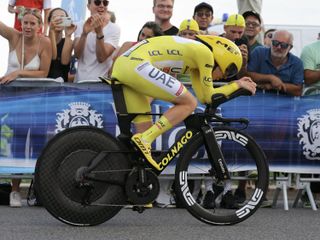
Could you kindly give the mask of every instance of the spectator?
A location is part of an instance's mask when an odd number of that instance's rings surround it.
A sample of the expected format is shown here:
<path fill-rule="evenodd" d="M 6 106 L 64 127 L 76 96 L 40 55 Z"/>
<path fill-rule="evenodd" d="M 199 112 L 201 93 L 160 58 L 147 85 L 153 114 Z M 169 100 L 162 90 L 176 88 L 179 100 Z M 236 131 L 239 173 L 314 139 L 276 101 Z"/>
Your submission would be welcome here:
<path fill-rule="evenodd" d="M 153 37 L 160 36 L 164 35 L 164 34 L 160 26 L 160 25 L 155 22 L 151 21 L 149 21 L 144 24 L 138 34 L 137 41 L 139 42 L 145 39 L 147 39 Z"/>
<path fill-rule="evenodd" d="M 302 50 L 301 57 L 302 63 L 303 61 L 304 71 L 304 79 L 306 87 L 315 87 L 319 89 L 320 89 L 320 40 L 305 46 Z"/>
<path fill-rule="evenodd" d="M 73 41 L 71 37 L 76 28 L 74 24 L 65 27 L 61 25 L 62 21 L 62 17 L 67 17 L 68 15 L 64 9 L 60 8 L 55 8 L 50 11 L 48 18 L 49 28 L 49 36 L 51 41 L 52 49 L 52 58 L 49 72 L 48 77 L 53 78 L 59 78 L 59 77 L 63 78 L 64 82 L 68 82 L 68 75 L 70 68 L 71 55 L 73 48 Z M 63 31 L 65 37 L 63 39 Z"/>
<path fill-rule="evenodd" d="M 271 41 L 273 37 L 273 35 L 276 30 L 277 29 L 268 29 L 264 34 L 264 46 L 266 47 L 270 47 L 272 46 L 272 42 Z"/>
<path fill-rule="evenodd" d="M 78 25 L 75 33 L 74 48 L 75 55 L 78 59 L 78 66 L 75 78 L 75 82 L 79 82 L 83 80 L 98 80 L 98 77 L 107 74 L 112 64 L 112 54 L 118 45 L 120 36 L 120 30 L 118 26 L 108 20 L 107 12 L 107 8 L 109 1 L 105 0 L 88 0 L 88 5 L 87 5 L 91 15 L 84 23 Z"/>
<path fill-rule="evenodd" d="M 257 47 L 258 46 L 262 46 L 257 40 L 258 36 L 261 31 L 261 18 L 259 14 L 253 11 L 248 11 L 242 14 L 244 18 L 246 23 L 245 31 L 244 35 L 248 38 L 249 54 L 253 51 L 253 49 Z"/>
<path fill-rule="evenodd" d="M 179 29 L 171 24 L 170 20 L 172 16 L 173 10 L 174 0 L 153 0 L 153 12 L 155 16 L 155 22 L 159 24 L 165 36 L 166 35 L 175 35 L 178 33 Z"/>
<path fill-rule="evenodd" d="M 293 45 L 293 35 L 289 32 L 285 30 L 277 30 L 274 34 L 272 40 L 272 48 L 260 47 L 256 48 L 250 55 L 250 60 L 248 66 L 248 75 L 257 83 L 259 88 L 267 90 L 275 90 L 293 96 L 300 96 L 302 91 L 303 79 L 303 65 L 300 59 L 289 52 Z"/>
<path fill-rule="evenodd" d="M 262 0 L 237 0 L 238 9 L 238 13 L 242 15 L 243 15 L 243 13 L 248 11 L 252 11 L 256 13 L 261 14 L 262 6 Z M 263 42 L 263 36 L 264 28 L 263 19 L 261 19 L 261 29 L 262 29 L 256 38 L 260 44 L 261 43 Z"/>
<path fill-rule="evenodd" d="M 204 34 L 206 35 L 210 34 L 208 30 L 208 29 L 210 25 L 213 20 L 213 9 L 211 5 L 207 3 L 203 2 L 195 6 L 193 18 L 195 19 L 198 24 L 201 31 L 200 30 L 200 34 Z"/>
<path fill-rule="evenodd" d="M 38 11 L 29 10 L 24 12 L 22 19 L 22 33 L 13 28 L 7 26 L 0 21 L 0 35 L 8 40 L 9 44 L 8 67 L 6 74 L 0 78 L 0 84 L 5 84 L 10 82 L 19 77 L 36 78 L 47 77 L 49 69 L 51 56 L 51 49 L 50 40 L 47 38 L 39 35 L 38 32 L 41 28 L 42 24 L 42 18 Z M 12 179 L 12 191 L 10 194 L 10 207 L 22 207 L 20 192 L 20 179 Z"/>
<path fill-rule="evenodd" d="M 18 31 L 22 31 L 21 26 L 21 22 L 23 14 L 26 8 L 31 9 L 39 9 L 41 15 L 43 9 L 44 11 L 44 28 L 43 33 L 46 34 L 47 32 L 48 27 L 47 20 L 48 15 L 51 8 L 51 0 L 9 0 L 8 9 L 9 12 L 15 14 L 15 17 L 14 28 L 18 30 Z"/>
<path fill-rule="evenodd" d="M 9 44 L 8 68 L 5 76 L 0 78 L 0 84 L 8 83 L 20 77 L 31 78 L 42 78 L 47 77 L 49 69 L 51 56 L 51 46 L 50 41 L 48 38 L 41 36 L 37 33 L 42 25 L 42 19 L 38 11 L 30 10 L 24 12 L 22 19 L 22 33 L 0 22 L 0 35 L 7 39 Z"/>
<path fill-rule="evenodd" d="M 239 48 L 241 52 L 243 60 L 243 64 L 241 69 L 235 78 L 231 79 L 227 79 L 230 81 L 230 80 L 234 80 L 243 77 L 246 73 L 247 69 L 248 55 L 248 41 L 246 37 L 244 37 L 245 23 L 245 21 L 242 15 L 238 14 L 234 14 L 229 16 L 224 26 L 225 33 L 224 36 L 225 37 L 230 40 L 234 42 Z"/>
<path fill-rule="evenodd" d="M 200 30 L 197 22 L 193 19 L 187 19 L 181 22 L 179 30 L 178 35 L 182 37 L 194 40 L 196 39 L 195 36 L 199 34 Z"/>

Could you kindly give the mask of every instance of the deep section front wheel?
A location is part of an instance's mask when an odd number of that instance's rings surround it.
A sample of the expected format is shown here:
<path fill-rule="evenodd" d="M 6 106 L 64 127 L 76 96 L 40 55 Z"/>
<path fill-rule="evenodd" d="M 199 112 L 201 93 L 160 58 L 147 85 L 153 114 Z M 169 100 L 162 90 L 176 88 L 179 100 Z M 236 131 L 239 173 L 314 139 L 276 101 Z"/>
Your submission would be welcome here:
<path fill-rule="evenodd" d="M 48 211 L 57 219 L 65 223 L 78 226 L 87 226 L 100 224 L 110 219 L 121 210 L 121 204 L 125 204 L 126 200 L 124 189 L 125 180 L 128 173 L 129 166 L 127 158 L 121 151 L 120 144 L 114 137 L 100 129 L 87 126 L 85 127 L 77 127 L 68 129 L 58 134 L 50 140 L 37 161 L 35 173 L 35 187 L 41 202 Z M 82 179 L 84 171 L 90 166 L 92 166 L 92 161 L 99 156 L 103 156 L 103 159 L 92 169 L 91 174 L 92 179 Z"/>
<path fill-rule="evenodd" d="M 198 219 L 206 223 L 216 225 L 229 225 L 238 223 L 246 219 L 254 213 L 259 207 L 266 193 L 268 187 L 269 173 L 268 166 L 265 155 L 262 150 L 249 135 L 227 127 L 214 127 L 215 135 L 227 164 L 228 170 L 231 175 L 231 180 L 227 180 L 223 182 L 218 182 L 215 176 L 215 172 L 208 158 L 208 155 L 204 146 L 204 141 L 202 135 L 198 134 L 190 141 L 181 154 L 177 164 L 175 178 L 177 195 L 191 214 Z M 208 186 L 200 188 L 204 197 L 212 186 L 211 198 L 197 198 L 199 191 L 191 193 L 192 188 L 190 185 L 193 179 L 197 185 Z M 245 190 L 245 195 L 241 195 L 241 199 L 234 195 L 236 189 L 243 184 L 247 186 Z M 209 199 L 212 201 L 210 206 L 205 202 Z M 231 202 L 236 204 L 230 204 Z"/>

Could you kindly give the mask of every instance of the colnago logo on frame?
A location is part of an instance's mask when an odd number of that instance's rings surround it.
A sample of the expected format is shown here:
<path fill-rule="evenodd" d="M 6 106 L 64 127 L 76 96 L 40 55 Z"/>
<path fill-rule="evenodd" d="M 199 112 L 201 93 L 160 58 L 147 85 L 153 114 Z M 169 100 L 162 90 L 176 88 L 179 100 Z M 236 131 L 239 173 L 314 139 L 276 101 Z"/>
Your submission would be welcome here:
<path fill-rule="evenodd" d="M 299 139 L 299 144 L 302 145 L 303 149 L 303 155 L 309 160 L 320 160 L 320 109 L 313 109 L 306 112 L 308 113 L 300 118 L 298 118 L 298 133 L 297 135 L 300 140 Z"/>
<path fill-rule="evenodd" d="M 184 145 L 188 143 L 188 141 L 192 138 L 193 134 L 192 131 L 187 131 L 184 136 L 182 136 L 180 140 L 175 143 L 176 144 L 172 146 L 164 158 L 162 158 L 161 162 L 158 164 L 160 169 L 161 170 L 170 163 L 173 158 L 177 155 L 184 146 Z"/>
<path fill-rule="evenodd" d="M 91 104 L 84 102 L 73 102 L 69 104 L 70 109 L 66 109 L 61 113 L 57 113 L 56 126 L 55 132 L 57 133 L 71 127 L 82 126 L 94 126 L 99 128 L 103 128 L 103 125 L 102 114 L 98 114 L 95 110 L 90 109 Z"/>

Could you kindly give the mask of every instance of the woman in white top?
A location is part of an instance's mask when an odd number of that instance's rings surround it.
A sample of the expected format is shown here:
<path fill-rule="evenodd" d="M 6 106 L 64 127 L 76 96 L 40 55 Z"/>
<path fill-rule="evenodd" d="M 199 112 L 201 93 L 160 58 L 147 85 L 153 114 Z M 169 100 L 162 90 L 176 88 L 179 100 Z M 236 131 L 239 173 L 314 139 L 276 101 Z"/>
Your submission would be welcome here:
<path fill-rule="evenodd" d="M 50 65 L 52 53 L 52 47 L 49 39 L 39 34 L 39 30 L 42 25 L 41 15 L 37 11 L 32 10 L 26 11 L 22 19 L 22 33 L 16 30 L 7 26 L 0 21 L 0 35 L 7 39 L 9 42 L 9 48 L 8 67 L 7 72 L 4 76 L 0 78 L 0 84 L 5 84 L 10 82 L 19 77 L 32 78 L 42 78 L 47 77 Z M 20 187 L 20 179 L 12 179 L 12 191 L 10 195 L 10 207 L 21 207 L 21 197 L 19 193 Z"/>
<path fill-rule="evenodd" d="M 0 77 L 0 84 L 5 84 L 17 78 L 43 78 L 47 77 L 50 65 L 52 53 L 52 49 L 49 38 L 45 37 L 39 33 L 39 30 L 42 26 L 42 19 L 38 10 L 26 10 L 21 21 L 22 25 L 22 33 L 13 28 L 6 26 L 4 23 L 0 22 L 0 35 L 8 40 L 9 44 L 8 69 L 4 77 Z"/>

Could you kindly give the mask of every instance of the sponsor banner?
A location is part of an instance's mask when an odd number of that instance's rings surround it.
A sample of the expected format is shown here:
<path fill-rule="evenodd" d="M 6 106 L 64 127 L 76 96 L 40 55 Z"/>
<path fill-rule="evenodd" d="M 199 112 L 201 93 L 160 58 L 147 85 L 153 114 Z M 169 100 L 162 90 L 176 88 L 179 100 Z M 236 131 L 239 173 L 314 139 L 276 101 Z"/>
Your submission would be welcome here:
<path fill-rule="evenodd" d="M 47 83 L 39 81 L 27 82 L 17 82 L 7 85 L 0 85 L 0 125 L 1 129 L 0 160 L 0 173 L 33 173 L 36 160 L 47 142 L 57 133 L 69 127 L 85 125 L 90 125 L 102 128 L 113 135 L 119 135 L 111 90 L 104 84 L 97 83 L 91 84 Z M 265 152 L 272 171 L 310 173 L 320 173 L 320 95 L 307 96 L 298 98 L 268 93 L 258 93 L 251 97 L 240 97 L 222 105 L 221 110 L 222 116 L 235 118 L 244 117 L 250 119 L 250 125 L 245 131 L 255 138 Z M 167 150 L 184 131 L 184 125 L 179 125 L 156 140 L 153 147 L 158 150 Z M 161 101 L 155 101 L 152 105 L 152 112 L 161 113 L 167 110 L 172 105 Z M 171 161 L 164 173 L 173 173 L 175 161 Z M 237 149 L 223 152 L 234 153 Z M 202 109 L 205 107 L 199 104 L 198 109 Z M 240 162 L 246 160 L 239 157 Z"/>

